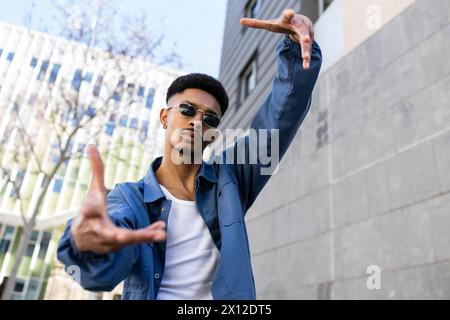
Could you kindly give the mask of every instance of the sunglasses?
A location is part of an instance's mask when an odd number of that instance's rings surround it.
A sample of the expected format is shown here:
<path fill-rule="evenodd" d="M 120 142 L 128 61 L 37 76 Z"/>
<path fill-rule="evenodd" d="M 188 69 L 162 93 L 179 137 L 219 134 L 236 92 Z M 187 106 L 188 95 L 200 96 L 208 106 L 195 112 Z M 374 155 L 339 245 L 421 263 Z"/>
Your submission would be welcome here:
<path fill-rule="evenodd" d="M 208 126 L 213 128 L 217 128 L 220 124 L 220 120 L 216 115 L 211 113 L 205 112 L 192 105 L 186 103 L 182 103 L 177 107 L 170 107 L 166 109 L 169 110 L 173 108 L 178 108 L 181 114 L 188 117 L 192 117 L 191 118 L 196 116 L 197 112 L 199 112 L 203 113 L 202 120 L 203 123 Z"/>

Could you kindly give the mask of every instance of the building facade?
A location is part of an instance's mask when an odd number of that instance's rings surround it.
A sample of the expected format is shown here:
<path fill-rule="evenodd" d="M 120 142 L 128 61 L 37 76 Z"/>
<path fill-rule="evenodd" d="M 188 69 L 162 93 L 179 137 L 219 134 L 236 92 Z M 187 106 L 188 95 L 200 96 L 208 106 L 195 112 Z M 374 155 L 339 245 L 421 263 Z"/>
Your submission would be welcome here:
<path fill-rule="evenodd" d="M 316 39 L 323 50 L 324 64 L 314 91 L 311 109 L 275 175 L 271 178 L 246 216 L 258 299 L 450 299 L 450 170 L 450 130 L 449 123 L 450 61 L 448 57 L 450 42 L 450 4 L 447 0 L 385 1 L 336 0 L 332 1 L 247 1 L 229 0 L 228 5 L 221 64 L 220 78 L 230 95 L 230 108 L 221 128 L 248 128 L 255 113 L 270 91 L 275 70 L 275 46 L 282 36 L 258 30 L 244 30 L 239 23 L 239 17 L 276 18 L 287 6 L 312 17 L 315 23 Z"/>
<path fill-rule="evenodd" d="M 110 190 L 118 182 L 135 181 L 145 176 L 151 162 L 156 155 L 162 154 L 163 134 L 159 121 L 159 109 L 165 105 L 165 90 L 175 78 L 181 75 L 179 71 L 120 56 L 114 56 L 97 49 L 89 49 L 81 44 L 2 22 L 0 26 L 0 141 L 4 147 L 0 153 L 1 166 L 9 171 L 9 177 L 18 186 L 19 194 L 4 174 L 0 176 L 0 283 L 3 287 L 8 278 L 23 229 L 21 211 L 28 217 L 32 214 L 46 178 L 43 172 L 37 172 L 31 163 L 22 164 L 11 157 L 7 151 L 22 147 L 18 129 L 21 124 L 33 138 L 34 148 L 43 168 L 49 168 L 62 159 L 55 150 L 59 145 L 53 128 L 69 128 L 78 119 L 92 119 L 92 125 L 80 128 L 70 141 L 68 149 L 81 156 L 66 159 L 51 181 L 36 222 L 36 229 L 32 234 L 19 270 L 19 277 L 14 287 L 13 299 L 25 299 L 52 298 L 52 294 L 45 295 L 46 284 L 55 261 L 55 249 L 66 220 L 76 214 L 87 190 L 90 179 L 90 165 L 84 151 L 88 143 L 97 143 L 105 165 L 105 185 Z M 64 297 L 66 293 L 57 291 L 58 279 L 69 278 L 61 272 L 61 266 L 57 264 L 53 274 L 52 289 L 55 296 Z M 50 121 L 51 126 L 43 123 L 44 116 L 53 113 L 59 115 Z M 59 288 L 73 290 L 72 283 L 60 283 Z M 75 108 L 63 109 L 69 102 L 68 98 L 76 102 Z M 79 296 L 90 296 L 81 292 Z"/>

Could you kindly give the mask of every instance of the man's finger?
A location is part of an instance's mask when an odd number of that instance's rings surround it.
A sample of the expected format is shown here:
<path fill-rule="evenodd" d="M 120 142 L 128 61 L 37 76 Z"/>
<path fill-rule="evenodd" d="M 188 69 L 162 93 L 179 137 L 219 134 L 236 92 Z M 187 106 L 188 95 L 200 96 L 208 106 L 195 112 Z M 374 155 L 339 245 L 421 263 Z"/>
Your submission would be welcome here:
<path fill-rule="evenodd" d="M 273 20 L 262 20 L 250 18 L 242 18 L 240 21 L 241 24 L 247 27 L 258 29 L 263 29 L 269 31 L 279 33 L 292 34 L 295 33 L 291 30 L 283 27 L 278 24 L 277 21 Z"/>
<path fill-rule="evenodd" d="M 281 23 L 289 24 L 294 16 L 295 16 L 295 12 L 291 9 L 287 9 L 283 11 L 281 18 Z"/>
<path fill-rule="evenodd" d="M 127 245 L 148 242 L 157 242 L 162 241 L 166 239 L 166 235 L 165 226 L 164 222 L 160 222 L 150 225 L 149 227 L 137 230 L 131 230 L 123 228 L 118 228 L 116 236 L 117 242 L 122 245 Z"/>
<path fill-rule="evenodd" d="M 90 189 L 96 189 L 101 191 L 105 191 L 104 180 L 104 168 L 102 160 L 99 153 L 97 149 L 94 145 L 90 145 L 87 147 L 87 151 L 89 158 L 93 176 L 92 175 L 92 179 Z"/>
<path fill-rule="evenodd" d="M 311 61 L 312 43 L 312 37 L 311 35 L 312 33 L 309 26 L 305 23 L 302 21 L 294 21 L 294 26 L 297 32 L 298 37 L 301 48 L 302 53 L 301 51 L 303 62 L 303 68 L 308 69 Z"/>
<path fill-rule="evenodd" d="M 303 62 L 303 66 L 305 69 L 309 69 L 310 64 L 311 60 L 312 44 L 311 38 L 308 34 L 307 36 L 300 36 L 300 42 L 302 53 Z"/>

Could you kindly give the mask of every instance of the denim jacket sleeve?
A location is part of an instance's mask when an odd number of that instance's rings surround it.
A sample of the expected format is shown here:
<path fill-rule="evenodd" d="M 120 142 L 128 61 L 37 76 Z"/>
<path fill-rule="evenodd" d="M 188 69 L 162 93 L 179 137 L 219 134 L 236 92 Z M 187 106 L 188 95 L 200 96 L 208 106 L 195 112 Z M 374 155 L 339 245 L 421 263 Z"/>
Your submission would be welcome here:
<path fill-rule="evenodd" d="M 106 254 L 97 254 L 90 252 L 81 252 L 77 250 L 71 231 L 72 219 L 67 224 L 64 233 L 59 242 L 57 253 L 57 258 L 66 265 L 66 270 L 72 277 L 76 281 L 85 289 L 93 291 L 111 291 L 123 280 L 128 276 L 137 258 L 138 251 L 137 245 L 129 245 L 117 251 Z M 107 200 L 108 213 L 111 219 L 117 226 L 132 229 L 136 229 L 136 225 L 135 216 L 133 210 L 128 204 L 119 188 L 115 187 L 108 195 Z"/>
<path fill-rule="evenodd" d="M 303 67 L 303 61 L 301 55 L 301 48 L 299 44 L 291 40 L 286 34 L 281 42 L 277 45 L 276 54 L 277 71 L 274 78 L 271 92 L 255 116 L 251 124 L 251 131 L 255 132 L 258 137 L 256 150 L 258 154 L 256 162 L 248 161 L 250 153 L 256 153 L 250 146 L 249 135 L 234 144 L 234 154 L 238 153 L 239 144 L 243 143 L 247 161 L 241 161 L 245 164 L 235 164 L 237 178 L 245 206 L 245 211 L 249 209 L 270 177 L 270 174 L 261 174 L 263 168 L 276 167 L 277 163 L 263 163 L 259 157 L 260 153 L 271 156 L 271 150 L 277 146 L 272 145 L 272 140 L 276 141 L 270 133 L 271 129 L 277 129 L 279 142 L 278 155 L 278 162 L 283 157 L 310 108 L 312 92 L 318 77 L 322 62 L 322 56 L 320 48 L 317 43 L 313 41 L 310 69 L 306 70 Z M 258 133 L 261 129 L 267 132 L 267 139 L 262 139 Z"/>

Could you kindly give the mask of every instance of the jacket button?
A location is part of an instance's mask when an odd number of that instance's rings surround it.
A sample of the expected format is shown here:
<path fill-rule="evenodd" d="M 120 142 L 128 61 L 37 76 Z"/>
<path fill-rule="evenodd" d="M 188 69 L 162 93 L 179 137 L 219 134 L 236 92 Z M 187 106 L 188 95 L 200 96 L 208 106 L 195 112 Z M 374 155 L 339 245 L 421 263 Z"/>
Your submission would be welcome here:
<path fill-rule="evenodd" d="M 158 279 L 160 275 L 158 274 L 160 273 L 155 273 L 155 276 L 154 274 L 155 279 Z"/>
<path fill-rule="evenodd" d="M 161 211 L 163 211 L 161 212 L 165 211 L 165 207 L 162 207 Z"/>

